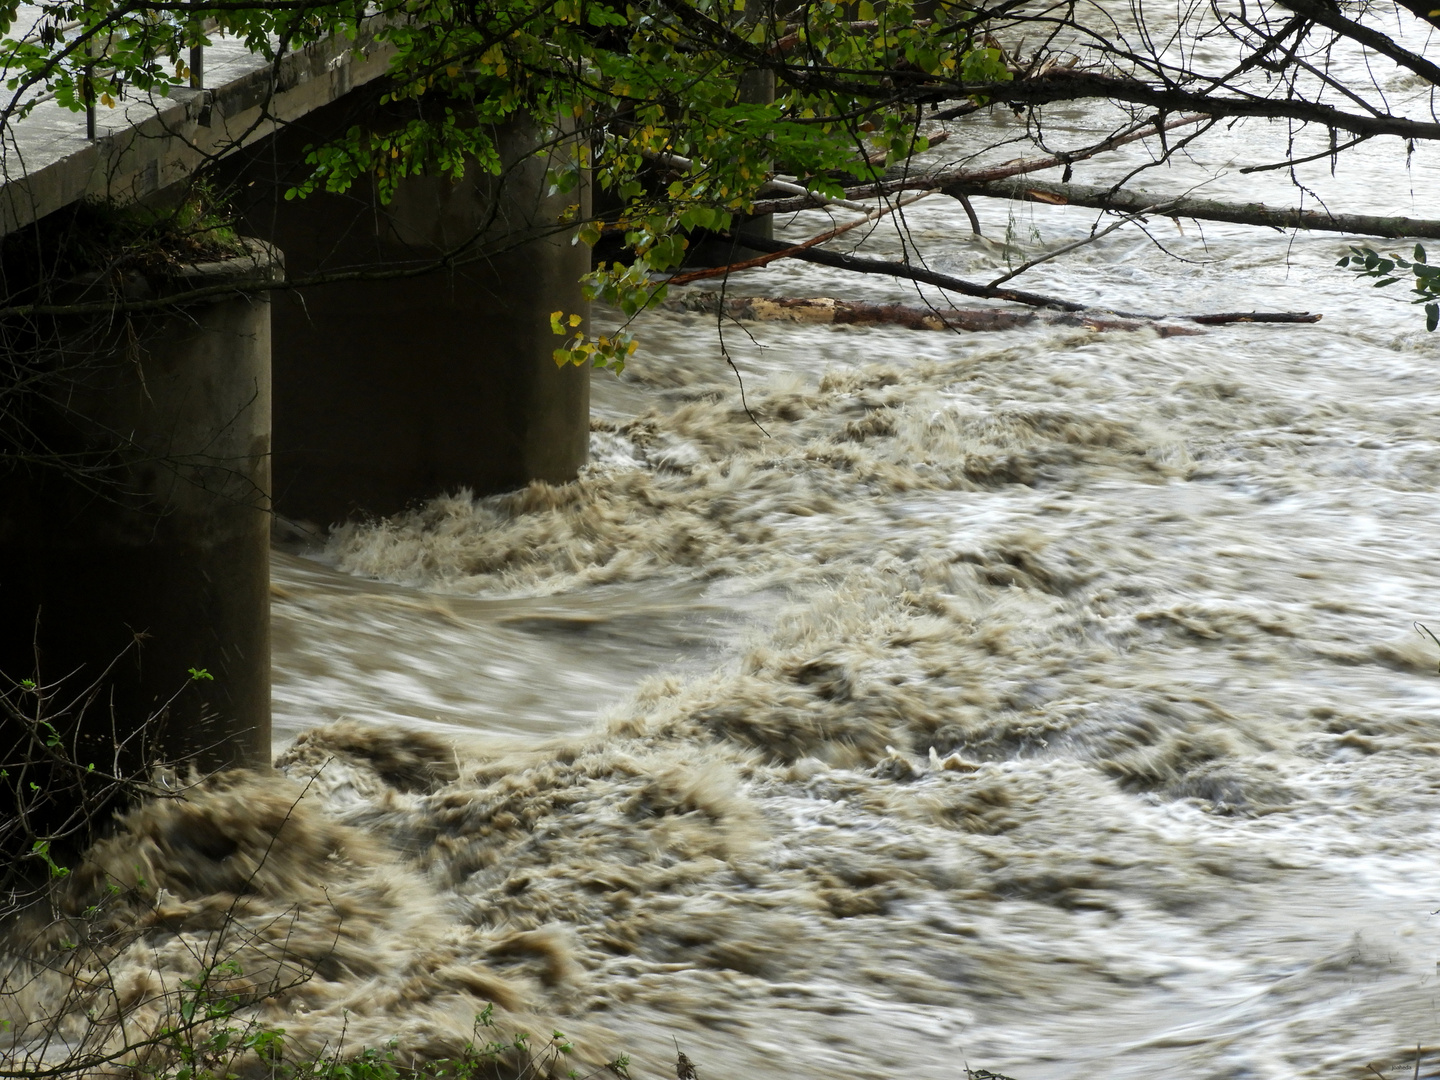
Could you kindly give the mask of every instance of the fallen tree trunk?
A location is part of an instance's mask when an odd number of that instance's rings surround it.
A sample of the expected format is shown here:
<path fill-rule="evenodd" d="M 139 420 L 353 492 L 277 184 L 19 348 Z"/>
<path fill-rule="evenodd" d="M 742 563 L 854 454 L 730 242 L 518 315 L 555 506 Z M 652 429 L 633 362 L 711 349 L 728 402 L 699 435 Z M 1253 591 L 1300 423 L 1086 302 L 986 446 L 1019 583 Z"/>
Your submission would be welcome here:
<path fill-rule="evenodd" d="M 1110 187 L 1035 180 L 986 181 L 962 178 L 949 180 L 940 186 L 943 192 L 954 197 L 977 196 L 1040 202 L 1055 205 L 1072 205 L 1132 214 L 1163 204 L 1163 208 L 1150 211 L 1158 216 L 1218 221 L 1283 229 L 1292 228 L 1391 238 L 1414 237 L 1440 239 L 1440 220 L 1415 219 L 1399 216 L 1340 214 L 1289 208 L 1272 208 L 1260 203 L 1232 203 L 1219 200 L 1180 197 L 1174 198 L 1125 189 L 1114 191 Z"/>
<path fill-rule="evenodd" d="M 1151 317 L 1126 316 L 1097 310 L 1060 312 L 993 309 L 934 308 L 899 304 L 880 304 L 824 298 L 723 297 L 713 290 L 683 295 L 664 302 L 668 309 L 719 314 L 738 320 L 775 321 L 818 324 L 889 325 L 921 330 L 997 331 L 1032 325 L 1073 326 L 1102 331 L 1132 331 L 1151 328 L 1163 337 L 1204 333 L 1194 324 L 1213 325 L 1246 322 L 1316 323 L 1322 316 L 1309 313 L 1228 313 Z"/>

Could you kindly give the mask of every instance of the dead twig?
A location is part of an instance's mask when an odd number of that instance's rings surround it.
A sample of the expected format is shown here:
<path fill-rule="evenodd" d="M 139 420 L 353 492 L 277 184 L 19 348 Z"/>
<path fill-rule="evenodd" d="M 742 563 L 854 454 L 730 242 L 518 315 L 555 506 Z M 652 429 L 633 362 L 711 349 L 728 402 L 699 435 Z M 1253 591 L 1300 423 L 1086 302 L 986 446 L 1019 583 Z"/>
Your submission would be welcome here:
<path fill-rule="evenodd" d="M 996 287 L 1041 264 L 1095 242 L 1127 224 L 1140 218 L 1149 213 L 1162 212 L 1166 204 L 1157 204 L 1124 216 L 1099 232 L 1092 232 L 1087 236 L 1026 261 L 1016 268 L 990 282 L 990 287 Z"/>

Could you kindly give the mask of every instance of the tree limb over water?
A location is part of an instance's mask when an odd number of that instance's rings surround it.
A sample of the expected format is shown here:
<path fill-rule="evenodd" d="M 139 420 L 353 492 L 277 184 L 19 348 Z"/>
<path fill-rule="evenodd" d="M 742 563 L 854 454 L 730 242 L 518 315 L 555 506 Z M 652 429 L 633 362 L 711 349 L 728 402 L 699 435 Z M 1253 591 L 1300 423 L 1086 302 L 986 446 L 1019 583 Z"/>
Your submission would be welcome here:
<path fill-rule="evenodd" d="M 1304 229 L 1389 238 L 1411 237 L 1440 239 L 1440 220 L 1389 216 L 1332 213 L 1294 208 L 1272 208 L 1260 203 L 1233 203 L 1222 200 L 1163 196 L 1131 189 L 1033 180 L 987 182 L 959 179 L 946 184 L 940 189 L 951 196 L 977 196 L 1078 206 L 1129 214 L 1147 213 L 1167 217 L 1217 221 L 1281 229 Z"/>
<path fill-rule="evenodd" d="M 1053 296 L 977 283 L 902 262 L 868 258 L 746 234 L 734 239 L 748 247 L 796 259 L 860 273 L 888 276 L 932 285 L 961 295 L 1007 301 L 1032 307 L 1074 313 L 1103 313 L 1121 318 L 1148 321 L 1178 319 L 1215 325 L 1240 322 L 1318 322 L 1321 316 L 1308 313 L 1225 313 L 1205 315 L 1157 315 L 1114 310 L 1097 305 L 1088 305 Z M 838 322 L 855 320 L 833 319 Z"/>
<path fill-rule="evenodd" d="M 958 294 L 980 298 L 1007 301 L 1033 307 L 1077 312 L 1087 310 L 1088 305 L 1024 290 L 987 286 L 906 263 L 863 257 L 812 247 L 801 246 L 750 234 L 731 238 L 737 243 L 756 250 L 778 253 L 786 257 L 854 272 L 895 277 L 932 285 Z"/>
<path fill-rule="evenodd" d="M 932 190 L 994 195 L 999 182 L 1049 168 L 1062 169 L 1063 200 L 1100 209 L 1392 237 L 1440 235 L 1434 222 L 1180 199 L 1157 211 L 1161 198 L 1128 190 L 1136 175 L 1169 164 L 1180 149 L 1204 164 L 1203 140 L 1241 121 L 1271 124 L 1284 151 L 1239 163 L 1253 170 L 1295 167 L 1381 136 L 1440 143 L 1440 67 L 1427 34 L 1440 20 L 1434 0 L 1400 0 L 1399 6 L 1341 6 L 1330 0 L 1262 0 L 1145 11 L 1138 0 L 1107 5 L 1035 4 L 1017 0 L 888 0 L 884 6 L 684 0 L 636 0 L 629 7 L 558 0 L 386 0 L 358 6 L 344 0 L 101 0 L 87 5 L 42 0 L 5 24 L 7 92 L 0 96 L 0 137 L 43 100 L 92 112 L 189 82 L 184 56 L 207 43 L 207 21 L 268 58 L 336 39 L 368 37 L 392 56 L 381 103 L 403 121 L 357 124 L 306 158 L 313 169 L 285 197 L 356 191 L 383 202 L 414 175 L 458 178 L 468 169 L 496 169 L 494 133 L 522 113 L 554 121 L 551 144 L 574 143 L 570 158 L 553 170 L 552 193 L 576 192 L 568 227 L 588 245 L 608 240 L 586 285 L 592 295 L 632 316 L 652 302 L 657 280 L 683 269 L 689 235 L 726 233 L 741 218 Z M 1152 149 L 1104 196 L 1070 185 L 1072 165 L 1144 139 Z M 622 366 L 634 340 L 626 328 L 590 341 L 584 329 L 555 355 L 560 362 Z M 1033 292 L 968 283 L 907 265 L 904 275 L 968 295 L 1036 306 L 1084 307 Z M 942 116 L 956 165 L 936 172 L 914 167 Z M 878 262 L 827 252 L 817 246 L 805 258 L 871 274 Z M 739 92 L 756 73 L 775 80 L 774 99 Z M 1019 161 L 989 164 L 1018 143 L 1037 148 Z M 591 214 L 581 193 L 592 176 L 599 209 Z M 1078 126 L 1073 106 L 1096 105 Z M 12 295 L 0 307 L 25 306 Z"/>
<path fill-rule="evenodd" d="M 1019 160 L 981 169 L 958 168 L 919 172 L 873 183 L 845 188 L 846 199 L 873 198 L 905 191 L 943 190 L 947 183 L 966 181 L 982 182 L 999 180 L 1053 168 L 1067 167 L 1128 144 L 1181 128 L 1214 121 L 1206 114 L 1188 114 L 1178 117 L 1132 124 L 1092 144 L 1066 151 L 1052 152 L 1040 157 Z M 756 214 L 787 213 L 828 205 L 821 196 L 808 195 L 791 198 L 758 200 L 751 211 Z"/>
<path fill-rule="evenodd" d="M 1203 112 L 1216 117 L 1288 120 L 1315 124 L 1325 129 L 1347 131 L 1368 136 L 1391 135 L 1407 139 L 1440 140 L 1440 123 L 1398 116 L 1377 109 L 1361 114 L 1316 101 L 1273 97 L 1256 94 L 1215 94 L 1213 89 L 1193 88 L 1183 83 L 1161 84 L 1098 72 L 1061 70 L 1032 78 L 974 88 L 976 92 L 996 97 L 1007 105 L 1029 107 L 1055 103 L 1103 100 L 1128 103 L 1165 112 Z"/>

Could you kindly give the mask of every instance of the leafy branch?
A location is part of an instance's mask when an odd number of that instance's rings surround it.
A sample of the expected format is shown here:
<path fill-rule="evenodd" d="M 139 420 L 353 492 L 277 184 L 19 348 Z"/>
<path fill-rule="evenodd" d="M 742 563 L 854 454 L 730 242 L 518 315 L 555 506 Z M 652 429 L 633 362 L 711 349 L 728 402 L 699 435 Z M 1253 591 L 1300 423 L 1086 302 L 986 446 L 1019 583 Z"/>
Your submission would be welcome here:
<path fill-rule="evenodd" d="M 1427 331 L 1434 332 L 1440 324 L 1440 265 L 1428 264 L 1425 248 L 1417 243 L 1410 261 L 1399 255 L 1382 256 L 1373 249 L 1363 246 L 1351 246 L 1352 254 L 1341 258 L 1336 265 L 1349 269 L 1358 276 L 1377 279 L 1373 287 L 1383 288 L 1402 282 L 1407 271 L 1414 277 L 1411 291 L 1417 298 L 1410 303 L 1424 306 Z"/>

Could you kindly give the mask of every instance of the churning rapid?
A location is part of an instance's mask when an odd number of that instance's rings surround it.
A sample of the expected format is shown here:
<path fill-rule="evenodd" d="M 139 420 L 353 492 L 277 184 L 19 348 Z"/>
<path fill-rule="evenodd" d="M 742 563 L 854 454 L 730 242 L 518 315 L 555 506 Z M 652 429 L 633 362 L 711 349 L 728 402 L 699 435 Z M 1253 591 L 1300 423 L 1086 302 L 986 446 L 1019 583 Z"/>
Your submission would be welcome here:
<path fill-rule="evenodd" d="M 1439 1076 L 1440 650 L 1412 624 L 1439 621 L 1440 344 L 1401 297 L 1363 288 L 1332 267 L 1346 240 L 1157 221 L 1116 233 L 1026 277 L 1025 286 L 1133 311 L 1321 310 L 1318 326 L 1232 326 L 1184 336 L 1048 328 L 965 335 L 900 329 L 716 323 L 716 318 L 664 309 L 638 320 L 645 348 L 621 379 L 597 374 L 591 465 L 577 483 L 476 500 L 461 492 L 393 520 L 339 528 L 322 552 L 275 557 L 277 778 L 234 779 L 141 811 L 96 856 L 140 898 L 114 916 L 147 932 L 96 970 L 37 977 L 27 1007 L 41 1011 L 88 977 L 70 1028 L 189 976 L 201 955 L 234 960 L 226 979 L 294 984 L 256 1009 L 299 1047 L 396 1045 L 399 1056 L 455 1053 L 488 1001 L 501 1031 L 563 1029 L 592 1063 L 629 1053 L 635 1076 L 671 1075 L 678 1045 L 707 1077 L 955 1077 L 981 1067 L 1019 1078 L 1356 1077 L 1412 1068 Z M 1012 263 L 1089 231 L 1092 213 L 979 204 L 990 240 L 972 240 L 961 212 L 939 196 L 906 210 L 906 241 L 941 269 L 986 280 Z M 1355 209 L 1415 212 L 1409 194 L 1371 190 L 1377 161 L 1423 192 L 1440 190 L 1436 162 L 1379 153 L 1305 175 Z M 729 293 L 918 301 L 909 286 L 783 265 L 732 277 Z M 878 225 L 864 249 L 898 256 L 898 232 Z M 779 224 L 798 240 L 825 226 L 813 212 Z M 1230 177 L 1206 191 L 1250 196 L 1253 178 Z M 1227 146 L 1243 161 L 1263 152 L 1235 132 Z M 206 954 L 225 915 L 240 928 Z M 744 376 L 746 411 L 721 343 Z M 1272 205 L 1299 197 L 1276 180 Z"/>

